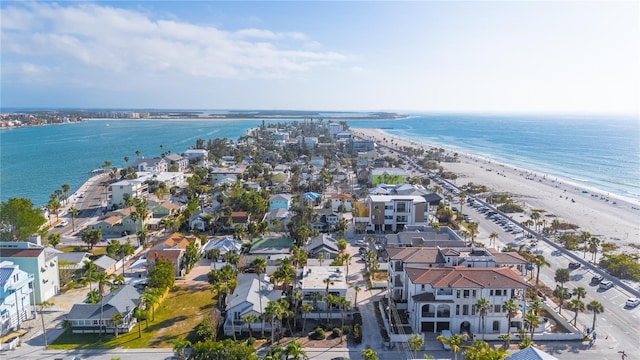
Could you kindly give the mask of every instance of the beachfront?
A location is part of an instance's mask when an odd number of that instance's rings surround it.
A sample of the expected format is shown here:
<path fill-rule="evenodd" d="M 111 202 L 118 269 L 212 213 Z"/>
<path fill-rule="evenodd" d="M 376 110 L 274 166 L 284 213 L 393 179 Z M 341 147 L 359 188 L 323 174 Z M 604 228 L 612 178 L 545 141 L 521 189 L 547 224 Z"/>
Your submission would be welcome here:
<path fill-rule="evenodd" d="M 604 192 L 575 185 L 565 181 L 493 161 L 476 157 L 470 154 L 458 153 L 459 162 L 445 162 L 439 163 L 443 168 L 458 175 L 455 184 L 460 185 L 471 183 L 484 185 L 497 192 L 506 192 L 526 210 L 543 209 L 547 217 L 555 216 L 560 220 L 579 226 L 579 231 L 587 231 L 604 241 L 616 244 L 621 252 L 636 252 L 640 243 L 640 204 L 632 200 Z M 353 130 L 354 135 L 367 139 L 371 139 L 380 144 L 390 143 L 392 138 L 396 147 L 422 147 L 426 150 L 433 147 L 426 144 L 420 144 L 390 135 L 379 129 L 358 128 Z M 526 214 L 515 214 L 514 219 L 518 221 L 528 218 Z"/>

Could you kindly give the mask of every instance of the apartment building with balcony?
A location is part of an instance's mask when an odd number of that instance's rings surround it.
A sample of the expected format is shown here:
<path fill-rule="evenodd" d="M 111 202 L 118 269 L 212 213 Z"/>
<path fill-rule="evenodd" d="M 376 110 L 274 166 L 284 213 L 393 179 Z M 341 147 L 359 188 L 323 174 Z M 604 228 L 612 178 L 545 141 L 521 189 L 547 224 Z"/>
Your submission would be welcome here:
<path fill-rule="evenodd" d="M 369 195 L 366 200 L 366 204 L 369 210 L 369 222 L 367 226 L 367 230 L 376 232 L 401 231 L 407 226 L 412 225 L 427 225 L 428 219 L 427 205 L 424 197 L 417 195 Z"/>
<path fill-rule="evenodd" d="M 0 242 L 0 253 L 2 256 L 2 260 L 7 260 L 19 266 L 20 270 L 24 271 L 33 276 L 33 303 L 38 304 L 48 300 L 60 291 L 60 283 L 57 253 L 50 251 L 43 247 L 29 242 Z"/>
<path fill-rule="evenodd" d="M 524 326 L 521 311 L 509 323 L 504 304 L 508 299 L 521 299 L 526 289 L 530 287 L 515 271 L 507 267 L 489 268 L 472 268 L 460 266 L 451 267 L 415 268 L 405 268 L 407 312 L 411 328 L 417 333 L 435 333 L 449 330 L 454 333 L 465 333 L 473 336 L 482 333 L 490 334 L 492 338 Z M 477 305 L 478 299 L 485 297 L 490 305 L 485 317 L 483 328 Z"/>

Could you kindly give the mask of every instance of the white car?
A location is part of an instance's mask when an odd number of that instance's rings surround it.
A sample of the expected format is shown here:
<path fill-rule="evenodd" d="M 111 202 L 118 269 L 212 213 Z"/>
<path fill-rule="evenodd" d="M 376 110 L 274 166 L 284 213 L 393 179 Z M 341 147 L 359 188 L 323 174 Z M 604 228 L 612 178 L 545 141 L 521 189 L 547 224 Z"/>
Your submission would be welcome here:
<path fill-rule="evenodd" d="M 639 305 L 640 305 L 640 299 L 636 298 L 628 298 L 625 303 L 625 307 L 628 307 L 633 308 Z"/>
<path fill-rule="evenodd" d="M 67 225 L 68 225 L 68 221 L 65 220 L 61 221 L 58 225 L 54 226 L 57 228 L 61 228 Z"/>

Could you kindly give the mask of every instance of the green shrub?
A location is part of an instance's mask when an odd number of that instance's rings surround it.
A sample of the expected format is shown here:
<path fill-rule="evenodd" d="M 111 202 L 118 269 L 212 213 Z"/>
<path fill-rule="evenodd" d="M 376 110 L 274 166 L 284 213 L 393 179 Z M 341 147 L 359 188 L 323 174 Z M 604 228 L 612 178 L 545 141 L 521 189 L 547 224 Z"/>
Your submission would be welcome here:
<path fill-rule="evenodd" d="M 362 342 L 362 338 L 361 325 L 359 324 L 355 324 L 354 327 L 352 336 L 353 340 L 357 343 L 361 343 Z"/>
<path fill-rule="evenodd" d="M 346 335 L 350 334 L 350 331 L 351 329 L 349 325 L 344 325 L 342 328 L 342 333 Z"/>
<path fill-rule="evenodd" d="M 335 337 L 340 337 L 342 334 L 342 330 L 340 328 L 336 327 L 337 328 L 333 328 L 332 332 L 332 336 Z"/>
<path fill-rule="evenodd" d="M 314 331 L 309 337 L 314 340 L 324 340 L 326 336 L 325 333 L 324 329 L 320 328 L 322 327 L 317 327 Z"/>

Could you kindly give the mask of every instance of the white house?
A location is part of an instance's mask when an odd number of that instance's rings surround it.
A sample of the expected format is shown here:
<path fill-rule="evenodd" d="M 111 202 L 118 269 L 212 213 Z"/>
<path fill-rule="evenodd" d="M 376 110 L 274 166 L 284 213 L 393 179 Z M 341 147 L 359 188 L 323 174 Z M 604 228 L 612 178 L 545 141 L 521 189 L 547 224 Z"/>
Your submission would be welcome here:
<path fill-rule="evenodd" d="M 111 184 L 110 188 L 112 193 L 112 197 L 110 200 L 110 205 L 124 203 L 124 194 L 128 194 L 131 199 L 138 198 L 142 199 L 148 197 L 148 186 L 143 179 L 129 179 L 123 180 Z"/>
<path fill-rule="evenodd" d="M 369 223 L 366 229 L 374 231 L 399 231 L 410 225 L 428 225 L 428 215 L 426 201 L 423 196 L 413 195 L 369 195 L 366 200 L 366 204 L 369 209 Z"/>
<path fill-rule="evenodd" d="M 346 268 L 342 266 L 305 266 L 302 271 L 302 277 L 298 284 L 298 289 L 302 294 L 303 298 L 302 302 L 312 304 L 313 310 L 308 314 L 308 318 L 313 318 L 317 319 L 324 318 L 340 318 L 341 314 L 335 305 L 330 305 L 326 300 L 326 295 L 332 295 L 339 298 L 348 298 L 347 293 L 348 286 L 346 280 Z"/>
<path fill-rule="evenodd" d="M 49 252 L 44 248 L 28 242 L 0 242 L 0 253 L 2 256 L 2 260 L 7 260 L 19 266 L 21 270 L 26 272 L 34 277 L 33 285 L 34 299 L 34 303 L 38 304 L 48 300 L 60 291 L 60 287 L 59 272 L 57 254 L 53 252 Z"/>
<path fill-rule="evenodd" d="M 22 323 L 32 318 L 34 313 L 32 307 L 33 301 L 33 289 L 34 276 L 20 269 L 19 266 L 9 261 L 0 261 L 0 336 L 3 336 L 13 330 L 19 329 Z"/>
<path fill-rule="evenodd" d="M 431 333 L 449 330 L 454 333 L 466 333 L 472 335 L 483 333 L 494 335 L 489 338 L 496 339 L 501 334 L 507 333 L 511 327 L 515 329 L 524 327 L 521 312 L 511 320 L 511 324 L 507 324 L 507 315 L 503 305 L 508 300 L 521 298 L 526 289 L 530 287 L 517 273 L 507 267 L 495 268 L 471 268 L 456 266 L 452 267 L 422 268 L 405 268 L 407 288 L 406 300 L 409 322 L 415 333 Z M 483 297 L 491 304 L 482 323 L 477 308 L 478 300 Z"/>
<path fill-rule="evenodd" d="M 239 274 L 237 278 L 237 285 L 234 291 L 229 297 L 226 312 L 227 313 L 224 324 L 224 331 L 225 335 L 230 336 L 235 333 L 247 332 L 250 325 L 252 332 L 261 332 L 265 326 L 264 331 L 271 331 L 271 325 L 269 321 L 263 322 L 259 320 L 253 323 L 249 323 L 245 320 L 247 316 L 252 315 L 258 317 L 263 314 L 267 306 L 270 301 L 276 301 L 282 297 L 282 291 L 278 290 L 274 290 L 273 284 L 267 280 L 265 273 L 260 280 L 256 274 Z"/>

